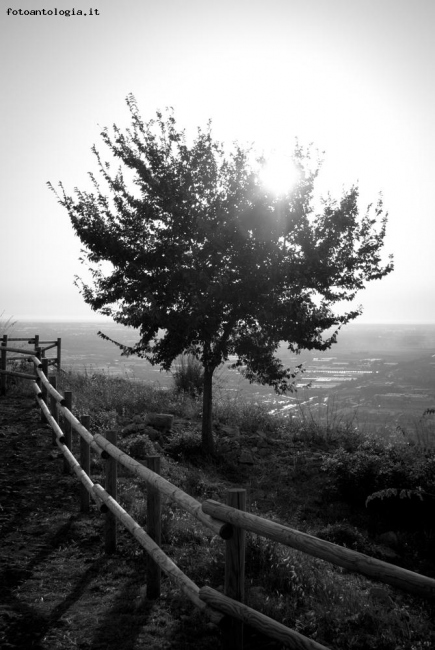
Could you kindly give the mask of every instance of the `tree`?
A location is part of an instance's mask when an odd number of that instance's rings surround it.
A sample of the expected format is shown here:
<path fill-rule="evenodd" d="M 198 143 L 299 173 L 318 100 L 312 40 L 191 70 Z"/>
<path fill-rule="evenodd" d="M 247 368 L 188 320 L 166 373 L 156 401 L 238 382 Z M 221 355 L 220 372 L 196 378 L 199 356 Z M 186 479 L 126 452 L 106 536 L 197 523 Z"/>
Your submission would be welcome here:
<path fill-rule="evenodd" d="M 285 368 L 276 355 L 279 343 L 285 341 L 293 353 L 305 349 L 326 350 L 336 341 L 339 328 L 361 314 L 361 307 L 339 314 L 332 309 L 337 302 L 351 301 L 367 281 L 384 277 L 393 269 L 391 256 L 385 264 L 381 259 L 386 222 L 381 199 L 360 218 L 357 185 L 344 193 L 340 201 L 324 198 L 319 214 L 313 208 L 314 183 L 321 162 L 311 163 L 311 153 L 296 145 L 293 156 L 300 178 L 292 191 L 277 197 L 266 191 L 259 179 L 258 168 L 266 162 L 260 157 L 252 163 L 252 149 L 235 144 L 230 152 L 212 138 L 211 123 L 189 144 L 184 131 L 178 129 L 172 110 L 144 124 L 133 95 L 126 97 L 133 125 L 123 133 L 117 126 L 103 130 L 101 138 L 121 167 L 112 174 L 112 163 L 103 162 L 94 145 L 100 176 L 107 185 L 108 197 L 93 174 L 89 174 L 95 189 L 67 195 L 61 182 L 59 194 L 48 184 L 68 213 L 75 231 L 85 247 L 82 262 L 87 262 L 93 275 L 90 284 L 75 278 L 84 298 L 93 310 L 112 317 L 116 322 L 139 329 L 140 339 L 131 348 L 115 342 L 124 354 L 141 356 L 168 371 L 176 357 L 186 351 L 200 360 L 204 369 L 202 441 L 204 451 L 213 452 L 212 417 L 212 382 L 214 370 L 232 355 L 238 357 L 234 367 L 243 368 L 247 379 L 273 386 L 278 393 L 292 390 L 297 369 Z"/>

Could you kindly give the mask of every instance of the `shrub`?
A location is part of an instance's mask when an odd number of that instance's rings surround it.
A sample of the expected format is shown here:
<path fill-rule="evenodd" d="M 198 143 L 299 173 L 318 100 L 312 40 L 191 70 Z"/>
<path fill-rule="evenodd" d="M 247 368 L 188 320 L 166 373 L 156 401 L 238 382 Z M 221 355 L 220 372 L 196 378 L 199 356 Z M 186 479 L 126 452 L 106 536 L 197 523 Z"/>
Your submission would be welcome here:
<path fill-rule="evenodd" d="M 378 482 L 382 464 L 382 446 L 373 440 L 367 440 L 352 453 L 341 447 L 323 462 L 322 469 L 330 474 L 333 478 L 335 487 L 340 495 L 344 500 L 356 505 L 362 505 L 369 494 L 378 488 Z"/>
<path fill-rule="evenodd" d="M 200 361 L 192 354 L 183 354 L 178 357 L 173 374 L 174 383 L 177 391 L 187 393 L 193 397 L 195 397 L 202 394 L 203 388 L 204 369 Z"/>
<path fill-rule="evenodd" d="M 117 446 L 126 453 L 136 459 L 142 460 L 149 456 L 157 455 L 153 442 L 145 435 L 136 434 L 138 435 L 133 435 L 118 441 Z"/>
<path fill-rule="evenodd" d="M 339 523 L 329 524 L 320 530 L 316 531 L 316 537 L 353 550 L 370 555 L 374 554 L 373 544 L 355 527 L 346 522 L 337 522 Z"/>
<path fill-rule="evenodd" d="M 360 506 L 365 505 L 367 498 L 374 493 L 387 489 L 406 490 L 415 490 L 420 489 L 428 493 L 435 493 L 435 454 L 423 450 L 408 444 L 387 445 L 374 438 L 366 437 L 353 453 L 340 448 L 323 462 L 322 469 L 332 476 L 335 487 L 342 498 L 349 503 Z"/>
<path fill-rule="evenodd" d="M 201 434 L 197 431 L 185 431 L 181 432 L 175 431 L 171 433 L 171 435 L 165 445 L 165 453 L 173 459 L 177 461 L 184 460 L 199 460 L 203 457 L 201 446 Z"/>

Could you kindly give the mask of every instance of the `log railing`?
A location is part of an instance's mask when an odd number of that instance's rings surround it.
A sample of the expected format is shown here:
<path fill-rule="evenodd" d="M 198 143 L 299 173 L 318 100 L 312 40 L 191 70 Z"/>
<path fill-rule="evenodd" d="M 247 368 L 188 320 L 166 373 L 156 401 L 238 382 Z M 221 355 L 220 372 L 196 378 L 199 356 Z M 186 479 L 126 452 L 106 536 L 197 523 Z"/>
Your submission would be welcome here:
<path fill-rule="evenodd" d="M 34 365 L 36 375 L 24 374 L 34 380 L 33 387 L 44 420 L 48 422 L 53 432 L 53 441 L 64 454 L 64 468 L 74 472 L 82 485 L 80 500 L 82 513 L 89 511 L 89 495 L 106 515 L 105 546 L 107 554 L 116 551 L 116 528 L 119 521 L 148 553 L 147 595 L 150 599 L 160 596 L 160 570 L 176 581 L 185 595 L 213 621 L 221 624 L 224 637 L 224 647 L 230 650 L 241 650 L 243 646 L 243 624 L 248 624 L 289 647 L 299 650 L 327 650 L 329 649 L 249 607 L 244 604 L 245 530 L 254 533 L 345 568 L 359 573 L 422 597 L 435 598 L 435 580 L 301 532 L 245 511 L 245 490 L 228 490 L 227 505 L 211 500 L 201 503 L 159 475 L 159 457 L 148 457 L 146 467 L 123 452 L 116 445 L 116 435 L 111 431 L 111 440 L 99 434 L 92 435 L 89 431 L 89 416 L 82 416 L 80 422 L 71 411 L 72 395 L 68 392 L 63 396 L 57 391 L 55 377 L 47 377 L 48 366 L 47 359 L 41 359 L 31 351 L 1 345 L 2 360 L 7 352 L 26 354 Z M 224 540 L 226 545 L 225 578 L 225 594 L 208 587 L 199 588 L 160 548 L 161 518 L 160 498 L 162 494 L 182 508 Z M 148 489 L 147 532 L 116 501 L 116 467 L 119 463 L 146 482 Z M 107 461 L 105 488 L 93 481 L 90 475 L 89 454 L 91 450 Z M 80 437 L 80 463 L 71 451 L 71 430 L 76 430 Z M 58 422 L 62 414 L 62 425 Z"/>
<path fill-rule="evenodd" d="M 40 340 L 40 336 L 36 334 L 33 338 L 11 337 L 4 333 L 1 340 L 0 375 L 0 394 L 5 395 L 7 387 L 7 377 L 14 377 L 26 379 L 32 379 L 34 376 L 14 370 L 7 369 L 7 363 L 13 361 L 20 361 L 23 359 L 22 355 L 33 355 L 41 359 L 47 358 L 47 365 L 55 365 L 59 371 L 61 368 L 61 337 L 54 340 L 44 341 Z M 33 349 L 26 350 L 21 347 L 10 346 L 11 342 L 19 342 L 33 345 Z M 46 352 L 56 347 L 56 356 L 50 358 L 46 357 Z M 12 352 L 21 356 L 7 356 L 7 352 Z"/>

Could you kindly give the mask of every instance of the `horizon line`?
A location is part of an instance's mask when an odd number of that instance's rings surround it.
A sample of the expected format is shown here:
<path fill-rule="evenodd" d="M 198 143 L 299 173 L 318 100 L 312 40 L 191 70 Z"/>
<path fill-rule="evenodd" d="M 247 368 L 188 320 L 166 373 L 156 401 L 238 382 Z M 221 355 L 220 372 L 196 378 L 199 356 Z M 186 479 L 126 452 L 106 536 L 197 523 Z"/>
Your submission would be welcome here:
<path fill-rule="evenodd" d="M 55 323 L 59 322 L 108 323 L 119 324 L 109 317 L 92 318 L 86 317 L 82 318 L 57 316 L 55 317 L 12 317 L 11 319 L 16 326 L 21 322 L 28 322 Z M 370 325 L 397 325 L 401 326 L 410 325 L 435 325 L 435 320 L 431 321 L 351 321 L 344 326 L 343 327 L 351 325 L 355 326 Z"/>

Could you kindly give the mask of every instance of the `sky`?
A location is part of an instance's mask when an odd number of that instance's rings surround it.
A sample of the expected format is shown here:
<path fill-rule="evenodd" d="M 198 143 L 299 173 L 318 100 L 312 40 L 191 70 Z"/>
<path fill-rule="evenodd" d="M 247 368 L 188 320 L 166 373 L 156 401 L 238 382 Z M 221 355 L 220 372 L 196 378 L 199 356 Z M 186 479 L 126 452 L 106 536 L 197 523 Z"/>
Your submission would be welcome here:
<path fill-rule="evenodd" d="M 88 186 L 88 171 L 97 171 L 92 144 L 105 156 L 100 134 L 105 126 L 129 127 L 129 112 L 124 98 L 133 92 L 144 120 L 150 120 L 158 109 L 173 106 L 178 125 L 192 135 L 211 118 L 215 137 L 223 142 L 255 143 L 256 148 L 291 152 L 296 139 L 325 153 L 317 191 L 339 196 L 343 188 L 359 183 L 362 210 L 382 193 L 389 220 L 384 252 L 395 255 L 395 271 L 385 278 L 368 284 L 355 301 L 365 309 L 358 323 L 435 323 L 435 279 L 434 266 L 435 222 L 433 188 L 435 173 L 435 74 L 435 0 L 201 0 L 76 0 L 74 4 L 63 0 L 2 0 L 0 20 L 1 89 L 0 314 L 20 320 L 102 319 L 87 306 L 74 283 L 74 275 L 86 275 L 79 261 L 81 247 L 67 215 L 45 183 L 62 181 L 68 193 Z M 25 9 L 58 10 L 58 15 L 24 15 Z M 77 15 L 60 15 L 60 11 L 72 10 L 73 5 Z"/>

